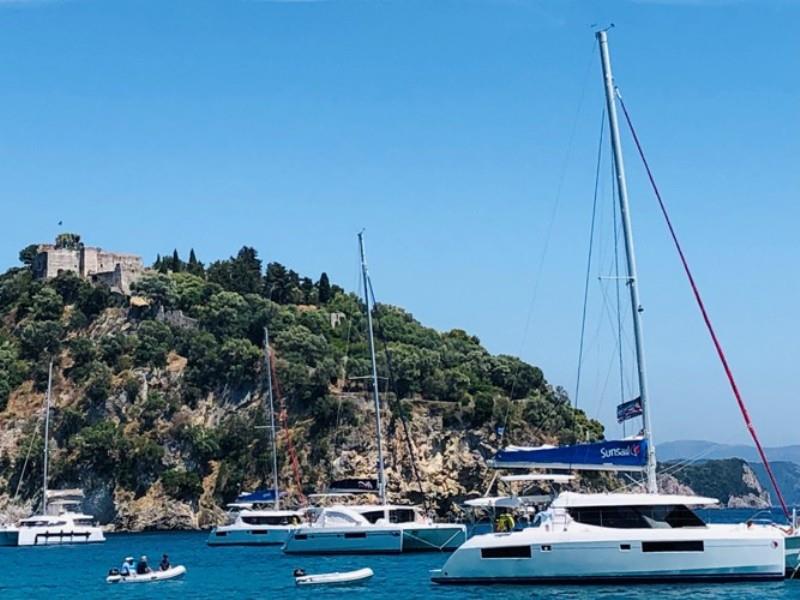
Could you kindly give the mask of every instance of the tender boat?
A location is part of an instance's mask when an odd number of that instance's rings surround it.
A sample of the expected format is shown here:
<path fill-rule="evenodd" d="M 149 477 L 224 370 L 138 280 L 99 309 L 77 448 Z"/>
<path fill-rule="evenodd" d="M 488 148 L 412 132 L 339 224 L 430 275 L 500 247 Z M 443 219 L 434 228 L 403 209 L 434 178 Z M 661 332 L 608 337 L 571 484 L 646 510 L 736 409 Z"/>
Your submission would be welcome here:
<path fill-rule="evenodd" d="M 300 586 L 315 585 L 347 584 L 359 582 L 367 580 L 373 577 L 374 573 L 369 567 L 347 572 L 338 572 L 310 575 L 295 575 L 295 583 Z"/>
<path fill-rule="evenodd" d="M 532 527 L 508 533 L 497 533 L 475 536 L 455 551 L 440 571 L 432 573 L 432 581 L 439 583 L 530 583 L 534 584 L 639 581 L 713 581 L 782 579 L 784 571 L 784 543 L 782 533 L 774 526 L 738 524 L 727 525 L 705 524 L 690 507 L 717 504 L 717 499 L 659 494 L 631 494 L 625 493 L 591 494 L 564 492 L 553 501 L 549 508 L 538 514 Z"/>
<path fill-rule="evenodd" d="M 178 565 L 165 570 L 155 570 L 145 574 L 136 574 L 122 575 L 115 568 L 106 578 L 107 583 L 150 583 L 175 579 L 180 578 L 186 573 L 186 568 L 182 565 Z"/>

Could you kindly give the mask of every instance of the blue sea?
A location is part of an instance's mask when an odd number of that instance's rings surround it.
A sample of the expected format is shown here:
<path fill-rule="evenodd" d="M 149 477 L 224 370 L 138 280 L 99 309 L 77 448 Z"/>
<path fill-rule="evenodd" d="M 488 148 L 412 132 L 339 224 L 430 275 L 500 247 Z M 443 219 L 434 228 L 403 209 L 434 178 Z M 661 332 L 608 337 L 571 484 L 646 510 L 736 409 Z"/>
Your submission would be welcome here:
<path fill-rule="evenodd" d="M 590 599 L 677 599 L 800 598 L 800 581 L 753 584 L 601 586 L 442 586 L 429 583 L 429 570 L 442 567 L 446 556 L 439 554 L 417 554 L 385 556 L 300 557 L 283 555 L 278 547 L 207 547 L 205 533 L 169 533 L 110 534 L 105 544 L 86 546 L 29 548 L 0 548 L 0 600 L 42 598 L 49 600 L 83 600 L 114 598 L 129 600 L 156 598 L 195 599 L 251 598 L 255 599 L 290 598 L 304 599 L 348 596 L 350 600 L 406 600 L 419 598 L 452 599 Z M 156 563 L 164 551 L 169 554 L 173 564 L 183 564 L 189 569 L 184 579 L 150 584 L 110 585 L 104 581 L 108 568 L 119 567 L 125 555 L 147 555 Z M 365 583 L 344 587 L 296 588 L 292 571 L 300 566 L 309 573 L 350 570 L 370 566 L 376 575 Z M 705 520 L 732 522 L 749 519 L 755 511 L 738 510 L 704 511 Z"/>

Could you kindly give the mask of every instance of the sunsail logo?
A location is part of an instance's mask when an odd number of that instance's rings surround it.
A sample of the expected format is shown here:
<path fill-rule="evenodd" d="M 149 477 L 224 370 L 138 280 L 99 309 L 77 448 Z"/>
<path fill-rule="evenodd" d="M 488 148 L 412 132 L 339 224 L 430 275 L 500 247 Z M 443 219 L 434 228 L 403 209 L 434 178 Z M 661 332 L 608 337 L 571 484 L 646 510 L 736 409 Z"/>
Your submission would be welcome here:
<path fill-rule="evenodd" d="M 639 442 L 634 444 L 630 444 L 624 447 L 610 448 L 601 448 L 600 451 L 601 457 L 605 459 L 627 457 L 638 457 L 641 450 Z"/>

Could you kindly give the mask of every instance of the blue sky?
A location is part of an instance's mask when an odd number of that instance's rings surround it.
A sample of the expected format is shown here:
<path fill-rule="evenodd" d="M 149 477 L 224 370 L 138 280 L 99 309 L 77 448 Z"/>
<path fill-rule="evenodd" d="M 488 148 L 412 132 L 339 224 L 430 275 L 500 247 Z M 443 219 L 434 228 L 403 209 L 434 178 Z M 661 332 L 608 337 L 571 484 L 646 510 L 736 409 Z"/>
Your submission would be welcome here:
<path fill-rule="evenodd" d="M 789 1 L 662 0 L 583 2 L 545 0 L 113 1 L 0 0 L 0 188 L 3 206 L 0 267 L 14 265 L 18 250 L 31 242 L 50 240 L 61 229 L 80 232 L 87 243 L 155 258 L 156 253 L 193 247 L 202 261 L 229 256 L 244 244 L 311 277 L 324 271 L 346 288 L 356 287 L 356 231 L 366 226 L 370 265 L 379 299 L 406 307 L 425 323 L 443 330 L 459 326 L 477 335 L 495 353 L 519 354 L 542 367 L 549 380 L 573 392 L 602 87 L 591 24 L 614 22 L 610 38 L 615 72 L 757 425 L 768 444 L 798 443 L 794 424 L 798 319 L 800 104 L 800 4 Z M 746 432 L 704 330 L 638 162 L 625 138 L 637 243 L 656 439 L 705 438 L 723 442 L 747 441 Z M 619 397 L 613 370 L 614 342 L 597 276 L 610 271 L 610 197 L 607 162 L 602 185 L 599 264 L 593 271 L 582 405 L 617 434 L 612 412 Z"/>

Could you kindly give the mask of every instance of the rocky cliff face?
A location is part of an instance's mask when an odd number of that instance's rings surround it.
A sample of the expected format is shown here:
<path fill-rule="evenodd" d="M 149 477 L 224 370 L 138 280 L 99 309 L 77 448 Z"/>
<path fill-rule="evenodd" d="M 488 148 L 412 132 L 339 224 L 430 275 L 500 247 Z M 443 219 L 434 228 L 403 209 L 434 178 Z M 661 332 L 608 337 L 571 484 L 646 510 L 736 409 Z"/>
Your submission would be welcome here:
<path fill-rule="evenodd" d="M 725 459 L 723 460 L 711 460 L 676 468 L 674 463 L 666 463 L 660 466 L 667 474 L 659 475 L 659 487 L 666 493 L 696 495 L 717 498 L 721 506 L 731 508 L 765 508 L 771 506 L 770 495 L 762 486 L 752 469 L 745 460 L 737 459 Z"/>

